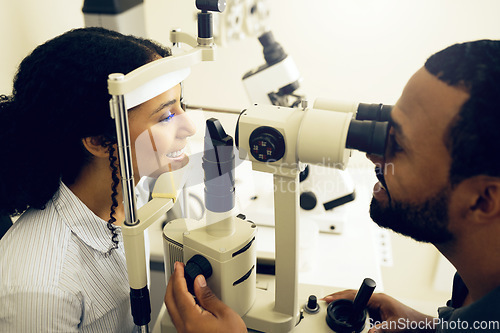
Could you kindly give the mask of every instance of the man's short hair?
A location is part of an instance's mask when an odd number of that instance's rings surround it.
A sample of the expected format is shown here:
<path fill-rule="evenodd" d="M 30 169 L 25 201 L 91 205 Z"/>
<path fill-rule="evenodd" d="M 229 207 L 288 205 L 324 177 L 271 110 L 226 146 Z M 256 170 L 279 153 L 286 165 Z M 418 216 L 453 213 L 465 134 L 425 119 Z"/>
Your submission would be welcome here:
<path fill-rule="evenodd" d="M 465 179 L 478 175 L 485 175 L 500 177 L 500 158 L 498 157 L 500 141 L 500 41 L 486 40 L 479 40 L 460 44 L 453 45 L 431 56 L 425 63 L 425 68 L 439 79 L 451 86 L 463 89 L 470 94 L 470 98 L 465 102 L 457 115 L 451 122 L 447 133 L 444 139 L 452 159 L 450 174 L 450 181 L 452 185 L 456 185 Z"/>

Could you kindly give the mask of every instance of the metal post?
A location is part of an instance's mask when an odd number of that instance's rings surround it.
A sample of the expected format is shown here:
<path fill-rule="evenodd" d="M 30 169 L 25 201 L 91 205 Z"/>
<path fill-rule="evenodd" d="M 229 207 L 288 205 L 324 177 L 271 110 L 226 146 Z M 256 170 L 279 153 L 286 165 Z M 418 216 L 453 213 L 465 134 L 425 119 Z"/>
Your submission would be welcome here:
<path fill-rule="evenodd" d="M 121 180 L 123 192 L 123 202 L 125 217 L 124 228 L 137 226 L 140 222 L 137 216 L 137 211 L 135 194 L 134 190 L 135 186 L 133 172 L 133 166 L 128 118 L 128 113 L 125 104 L 123 95 L 112 95 L 112 99 L 110 102 L 110 109 L 111 115 L 115 120 L 121 176 Z M 127 233 L 123 232 L 124 238 L 125 252 L 130 283 L 131 283 L 130 296 L 132 315 L 138 332 L 149 333 L 149 327 L 151 308 L 146 276 L 145 272 L 137 275 L 143 277 L 136 281 L 132 281 L 132 277 L 137 276 L 130 271 L 131 267 L 138 270 L 146 270 L 144 247 L 144 237 L 142 233 L 134 236 Z M 111 74 L 108 80 L 119 81 L 124 80 L 124 74 Z M 127 251 L 128 245 L 139 248 L 141 251 Z M 131 287 L 137 283 L 140 286 Z M 142 252 L 140 256 L 138 252 Z"/>
<path fill-rule="evenodd" d="M 139 223 L 137 216 L 137 211 L 134 188 L 135 187 L 134 180 L 130 137 L 129 133 L 128 114 L 124 101 L 124 95 L 112 95 L 112 115 L 115 119 L 120 167 L 122 187 L 123 187 L 123 197 L 125 216 L 125 225 L 135 225 Z M 111 74 L 108 79 L 118 81 L 125 79 L 123 74 Z"/>

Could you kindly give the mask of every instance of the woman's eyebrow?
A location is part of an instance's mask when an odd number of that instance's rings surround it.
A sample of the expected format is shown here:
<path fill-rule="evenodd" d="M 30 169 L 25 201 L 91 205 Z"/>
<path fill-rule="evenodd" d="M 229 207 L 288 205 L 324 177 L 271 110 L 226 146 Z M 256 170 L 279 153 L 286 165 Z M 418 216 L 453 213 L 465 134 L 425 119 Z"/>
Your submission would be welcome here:
<path fill-rule="evenodd" d="M 177 101 L 177 99 L 174 99 L 167 102 L 165 102 L 159 105 L 152 113 L 150 117 L 154 116 L 155 114 L 159 112 L 165 108 L 170 106 L 176 103 Z"/>

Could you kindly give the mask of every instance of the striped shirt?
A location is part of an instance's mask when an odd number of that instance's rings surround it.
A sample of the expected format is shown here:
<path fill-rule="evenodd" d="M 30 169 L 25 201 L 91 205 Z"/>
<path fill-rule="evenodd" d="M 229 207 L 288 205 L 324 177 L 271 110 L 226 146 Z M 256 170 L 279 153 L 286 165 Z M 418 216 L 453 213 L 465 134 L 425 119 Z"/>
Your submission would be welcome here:
<path fill-rule="evenodd" d="M 0 332 L 132 332 L 134 326 L 130 312 L 129 289 L 121 229 L 117 228 L 120 243 L 118 249 L 110 251 L 113 246 L 111 233 L 107 227 L 107 222 L 98 217 L 74 195 L 68 187 L 61 183 L 60 189 L 44 210 L 30 209 L 23 214 L 0 241 Z"/>

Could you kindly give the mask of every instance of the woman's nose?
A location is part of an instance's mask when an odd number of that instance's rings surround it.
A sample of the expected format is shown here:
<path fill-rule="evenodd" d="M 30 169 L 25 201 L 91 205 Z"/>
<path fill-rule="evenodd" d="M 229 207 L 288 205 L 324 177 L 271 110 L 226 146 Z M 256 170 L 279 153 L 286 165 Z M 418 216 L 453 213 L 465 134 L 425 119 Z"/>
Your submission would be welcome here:
<path fill-rule="evenodd" d="M 179 123 L 177 133 L 177 137 L 180 138 L 185 138 L 194 135 L 196 132 L 196 127 L 190 116 L 186 113 L 184 112 L 178 116 Z"/>

